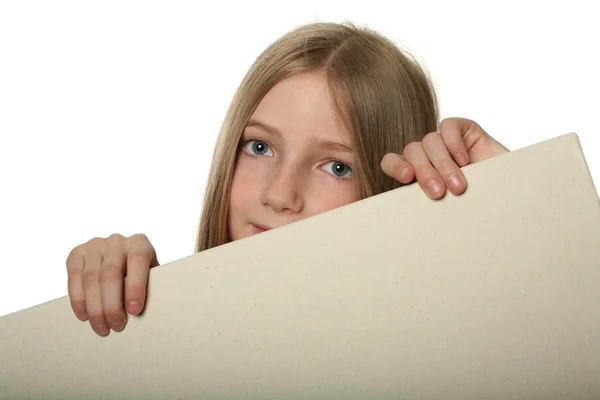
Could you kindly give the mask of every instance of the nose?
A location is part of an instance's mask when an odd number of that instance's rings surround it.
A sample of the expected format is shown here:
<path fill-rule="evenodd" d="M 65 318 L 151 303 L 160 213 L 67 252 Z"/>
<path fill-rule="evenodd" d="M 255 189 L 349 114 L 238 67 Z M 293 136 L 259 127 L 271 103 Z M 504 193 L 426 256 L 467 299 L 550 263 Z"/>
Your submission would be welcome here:
<path fill-rule="evenodd" d="M 274 170 L 262 193 L 261 200 L 262 204 L 273 209 L 274 211 L 279 212 L 298 213 L 303 210 L 302 185 L 302 178 L 297 170 L 292 166 L 283 166 Z"/>

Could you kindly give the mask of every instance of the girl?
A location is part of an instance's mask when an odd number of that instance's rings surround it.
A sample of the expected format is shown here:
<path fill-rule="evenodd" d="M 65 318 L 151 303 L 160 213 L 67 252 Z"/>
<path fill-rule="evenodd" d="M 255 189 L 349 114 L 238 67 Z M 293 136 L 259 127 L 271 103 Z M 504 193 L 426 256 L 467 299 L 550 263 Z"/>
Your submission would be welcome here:
<path fill-rule="evenodd" d="M 466 182 L 460 167 L 508 151 L 472 121 L 460 118 L 445 119 L 438 125 L 438 110 L 435 92 L 427 76 L 414 60 L 400 51 L 393 43 L 375 32 L 349 24 L 315 23 L 292 30 L 268 47 L 256 60 L 244 78 L 232 101 L 218 137 L 204 200 L 196 247 L 198 252 L 258 233 L 408 184 L 415 179 L 432 200 L 443 198 L 447 187 L 455 196 L 465 192 Z M 138 315 L 143 311 L 149 269 L 159 264 L 155 250 L 146 236 L 140 234 L 129 237 L 114 234 L 107 238 L 95 238 L 74 248 L 67 257 L 68 289 L 72 308 L 79 320 L 88 322 L 100 337 L 124 329 L 128 313 Z"/>

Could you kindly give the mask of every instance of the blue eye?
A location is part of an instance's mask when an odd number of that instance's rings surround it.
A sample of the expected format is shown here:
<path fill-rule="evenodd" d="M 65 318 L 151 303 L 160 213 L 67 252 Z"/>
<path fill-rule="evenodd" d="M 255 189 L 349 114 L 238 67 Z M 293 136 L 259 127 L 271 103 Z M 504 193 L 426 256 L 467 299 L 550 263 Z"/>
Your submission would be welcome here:
<path fill-rule="evenodd" d="M 344 178 L 352 176 L 352 169 L 346 164 L 342 162 L 338 161 L 333 161 L 324 165 L 323 168 L 329 173 L 335 176 L 335 177 Z"/>
<path fill-rule="evenodd" d="M 268 144 L 263 141 L 257 140 L 249 140 L 243 146 L 245 151 L 251 154 L 259 156 L 272 156 L 273 153 Z"/>

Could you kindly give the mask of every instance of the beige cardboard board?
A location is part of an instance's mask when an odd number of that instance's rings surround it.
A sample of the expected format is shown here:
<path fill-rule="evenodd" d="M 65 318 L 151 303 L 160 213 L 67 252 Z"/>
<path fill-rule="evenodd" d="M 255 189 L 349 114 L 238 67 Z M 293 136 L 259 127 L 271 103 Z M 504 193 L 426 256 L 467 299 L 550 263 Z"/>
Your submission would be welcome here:
<path fill-rule="evenodd" d="M 463 168 L 470 186 L 464 195 L 429 201 L 418 185 L 412 185 L 158 267 L 151 272 L 147 310 L 143 317 L 130 319 L 125 330 L 102 339 L 74 317 L 66 297 L 0 318 L 0 398 L 129 399 L 197 398 L 208 399 L 377 399 L 585 399 L 600 398 L 600 203 L 576 135 L 568 134 Z"/>

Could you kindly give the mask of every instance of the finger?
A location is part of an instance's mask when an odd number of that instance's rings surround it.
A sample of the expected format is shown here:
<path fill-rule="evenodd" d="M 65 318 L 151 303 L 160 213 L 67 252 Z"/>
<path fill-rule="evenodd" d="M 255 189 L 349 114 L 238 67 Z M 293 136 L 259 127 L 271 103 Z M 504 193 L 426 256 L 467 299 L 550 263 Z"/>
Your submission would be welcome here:
<path fill-rule="evenodd" d="M 123 305 L 123 284 L 125 272 L 126 257 L 125 238 L 121 235 L 115 235 L 108 237 L 108 245 L 106 249 L 106 253 L 103 258 L 101 273 L 101 283 L 102 303 L 104 315 L 107 323 L 110 328 L 118 332 L 124 329 L 126 321 L 126 314 Z"/>
<path fill-rule="evenodd" d="M 413 181 L 415 177 L 415 173 L 414 169 L 410 163 L 405 160 L 403 156 L 395 153 L 387 153 L 383 158 L 381 163 L 381 167 L 384 173 L 402 183 L 407 184 Z"/>
<path fill-rule="evenodd" d="M 110 332 L 104 316 L 102 301 L 100 274 L 103 256 L 102 250 L 98 245 L 97 247 L 91 246 L 92 249 L 87 250 L 84 256 L 86 261 L 86 265 L 83 274 L 83 283 L 85 295 L 86 311 L 89 318 L 89 322 L 93 330 L 100 336 L 107 336 Z"/>
<path fill-rule="evenodd" d="M 70 300 L 71 306 L 77 318 L 82 321 L 86 321 L 88 317 L 86 313 L 85 298 L 83 286 L 83 273 L 85 262 L 83 255 L 81 252 L 80 246 L 76 246 L 69 254 L 66 262 L 68 277 L 68 293 Z"/>
<path fill-rule="evenodd" d="M 434 132 L 426 135 L 423 139 L 422 146 L 430 161 L 439 174 L 444 180 L 446 184 L 453 194 L 458 195 L 462 193 L 466 190 L 466 180 L 463 173 L 450 155 L 440 133 L 438 132 Z"/>
<path fill-rule="evenodd" d="M 410 142 L 405 148 L 403 154 L 405 159 L 413 166 L 418 183 L 430 198 L 435 199 L 439 199 L 443 197 L 446 192 L 444 182 L 431 163 L 420 142 Z"/>
<path fill-rule="evenodd" d="M 446 118 L 441 122 L 439 131 L 446 146 L 449 153 L 458 166 L 462 167 L 468 165 L 469 161 L 469 155 L 468 148 L 465 144 L 465 137 L 467 133 L 472 131 L 474 122 L 463 118 Z"/>
<path fill-rule="evenodd" d="M 141 313 L 143 309 L 146 297 L 146 293 L 149 271 L 150 268 L 158 265 L 154 248 L 144 234 L 139 234 L 131 237 L 128 242 L 127 257 L 127 277 L 125 281 L 125 296 L 127 304 L 127 309 L 130 314 L 137 315 Z"/>
<path fill-rule="evenodd" d="M 444 136 L 444 131 L 459 130 L 462 136 L 462 141 L 468 152 L 468 158 L 470 163 L 478 162 L 504 153 L 510 150 L 494 139 L 478 124 L 474 121 L 464 118 L 451 118 L 443 120 L 440 126 L 440 130 Z"/>

